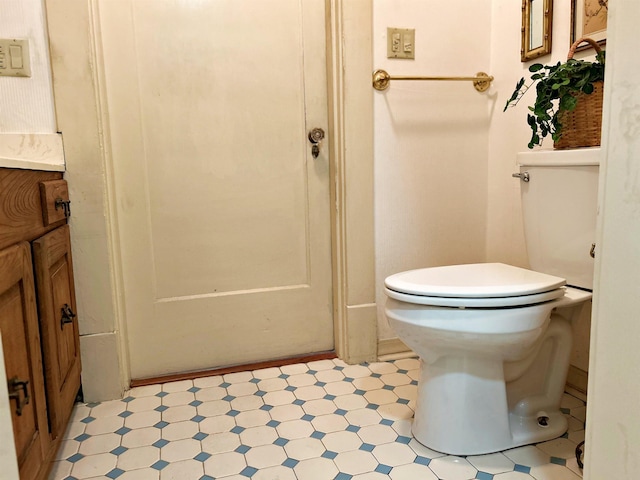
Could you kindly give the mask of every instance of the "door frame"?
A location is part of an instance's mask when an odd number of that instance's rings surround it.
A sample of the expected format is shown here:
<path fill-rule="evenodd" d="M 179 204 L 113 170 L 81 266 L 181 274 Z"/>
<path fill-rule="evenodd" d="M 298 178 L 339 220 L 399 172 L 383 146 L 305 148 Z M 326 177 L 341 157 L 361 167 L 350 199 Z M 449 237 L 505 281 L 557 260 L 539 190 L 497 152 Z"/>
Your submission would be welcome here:
<path fill-rule="evenodd" d="M 66 168 L 71 198 L 79 204 L 71 220 L 75 277 L 84 280 L 76 285 L 79 312 L 85 401 L 97 401 L 120 397 L 130 384 L 126 315 L 124 305 L 125 294 L 121 262 L 115 189 L 100 35 L 98 0 L 83 2 L 61 2 L 45 0 L 57 125 L 63 136 Z M 332 258 L 335 349 L 338 357 L 350 364 L 377 359 L 373 209 L 373 90 L 371 85 L 372 59 L 372 0 L 325 0 L 326 7 L 329 126 Z"/>

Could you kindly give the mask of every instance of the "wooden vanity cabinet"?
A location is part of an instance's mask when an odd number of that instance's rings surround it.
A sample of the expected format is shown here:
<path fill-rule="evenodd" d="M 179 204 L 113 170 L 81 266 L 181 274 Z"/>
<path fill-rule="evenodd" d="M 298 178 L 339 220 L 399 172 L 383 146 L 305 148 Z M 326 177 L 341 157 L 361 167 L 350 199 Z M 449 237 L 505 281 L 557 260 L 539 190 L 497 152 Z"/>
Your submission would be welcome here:
<path fill-rule="evenodd" d="M 45 480 L 69 419 L 80 385 L 80 355 L 69 231 L 66 221 L 69 206 L 66 185 L 61 173 L 8 169 L 0 168 L 0 325 L 12 413 L 13 429 L 21 480 Z"/>

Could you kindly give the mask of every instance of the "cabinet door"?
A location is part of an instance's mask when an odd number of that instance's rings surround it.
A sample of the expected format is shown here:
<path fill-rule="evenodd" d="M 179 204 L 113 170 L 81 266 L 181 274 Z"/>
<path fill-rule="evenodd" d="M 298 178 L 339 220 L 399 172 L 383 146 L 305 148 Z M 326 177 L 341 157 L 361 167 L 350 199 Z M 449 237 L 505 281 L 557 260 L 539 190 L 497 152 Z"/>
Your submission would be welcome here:
<path fill-rule="evenodd" d="M 40 340 L 30 247 L 28 243 L 24 242 L 0 251 L 0 328 L 2 335 L 7 380 L 9 388 L 14 434 L 21 480 L 34 479 L 42 463 L 49 446 L 49 436 L 45 403 Z"/>
<path fill-rule="evenodd" d="M 69 227 L 65 225 L 47 234 L 33 242 L 40 325 L 42 337 L 48 408 L 52 439 L 63 433 L 80 386 L 80 357 L 78 324 L 77 319 L 69 231 Z"/>

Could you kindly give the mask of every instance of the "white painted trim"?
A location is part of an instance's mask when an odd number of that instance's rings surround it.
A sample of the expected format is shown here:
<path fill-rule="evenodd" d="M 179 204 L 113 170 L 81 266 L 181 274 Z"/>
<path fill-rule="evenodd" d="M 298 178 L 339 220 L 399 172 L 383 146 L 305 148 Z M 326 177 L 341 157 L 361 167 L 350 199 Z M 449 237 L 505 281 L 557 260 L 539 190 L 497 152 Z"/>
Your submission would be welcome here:
<path fill-rule="evenodd" d="M 377 351 L 378 357 L 383 357 L 389 355 L 401 354 L 409 352 L 414 355 L 413 351 L 402 342 L 398 337 L 378 340 L 378 346 Z"/>
<path fill-rule="evenodd" d="M 371 0 L 354 1 L 340 0 L 327 0 L 328 62 L 328 85 L 332 170 L 332 204 L 335 208 L 332 218 L 334 325 L 335 348 L 339 357 L 349 363 L 376 360 L 377 326 L 375 300 L 373 217 L 373 101 L 370 77 L 372 70 L 372 58 L 371 54 L 373 6 Z"/>

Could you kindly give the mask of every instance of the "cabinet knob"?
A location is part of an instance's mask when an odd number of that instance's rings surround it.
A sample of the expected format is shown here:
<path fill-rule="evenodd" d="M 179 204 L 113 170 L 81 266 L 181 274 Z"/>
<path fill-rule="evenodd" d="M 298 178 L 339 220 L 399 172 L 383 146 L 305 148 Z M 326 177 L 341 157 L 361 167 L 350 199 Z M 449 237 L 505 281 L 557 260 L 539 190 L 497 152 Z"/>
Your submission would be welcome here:
<path fill-rule="evenodd" d="M 20 380 L 16 377 L 14 377 L 8 381 L 9 400 L 15 400 L 16 404 L 16 409 L 15 411 L 17 416 L 21 416 L 25 405 L 29 404 L 30 400 L 29 392 L 28 388 L 29 380 Z M 23 396 L 22 400 L 20 400 L 20 394 L 22 390 Z"/>
<path fill-rule="evenodd" d="M 61 309 L 61 329 L 63 329 L 65 324 L 68 324 L 73 323 L 73 319 L 77 316 L 76 315 L 72 310 L 69 305 L 65 303 L 63 307 Z"/>

